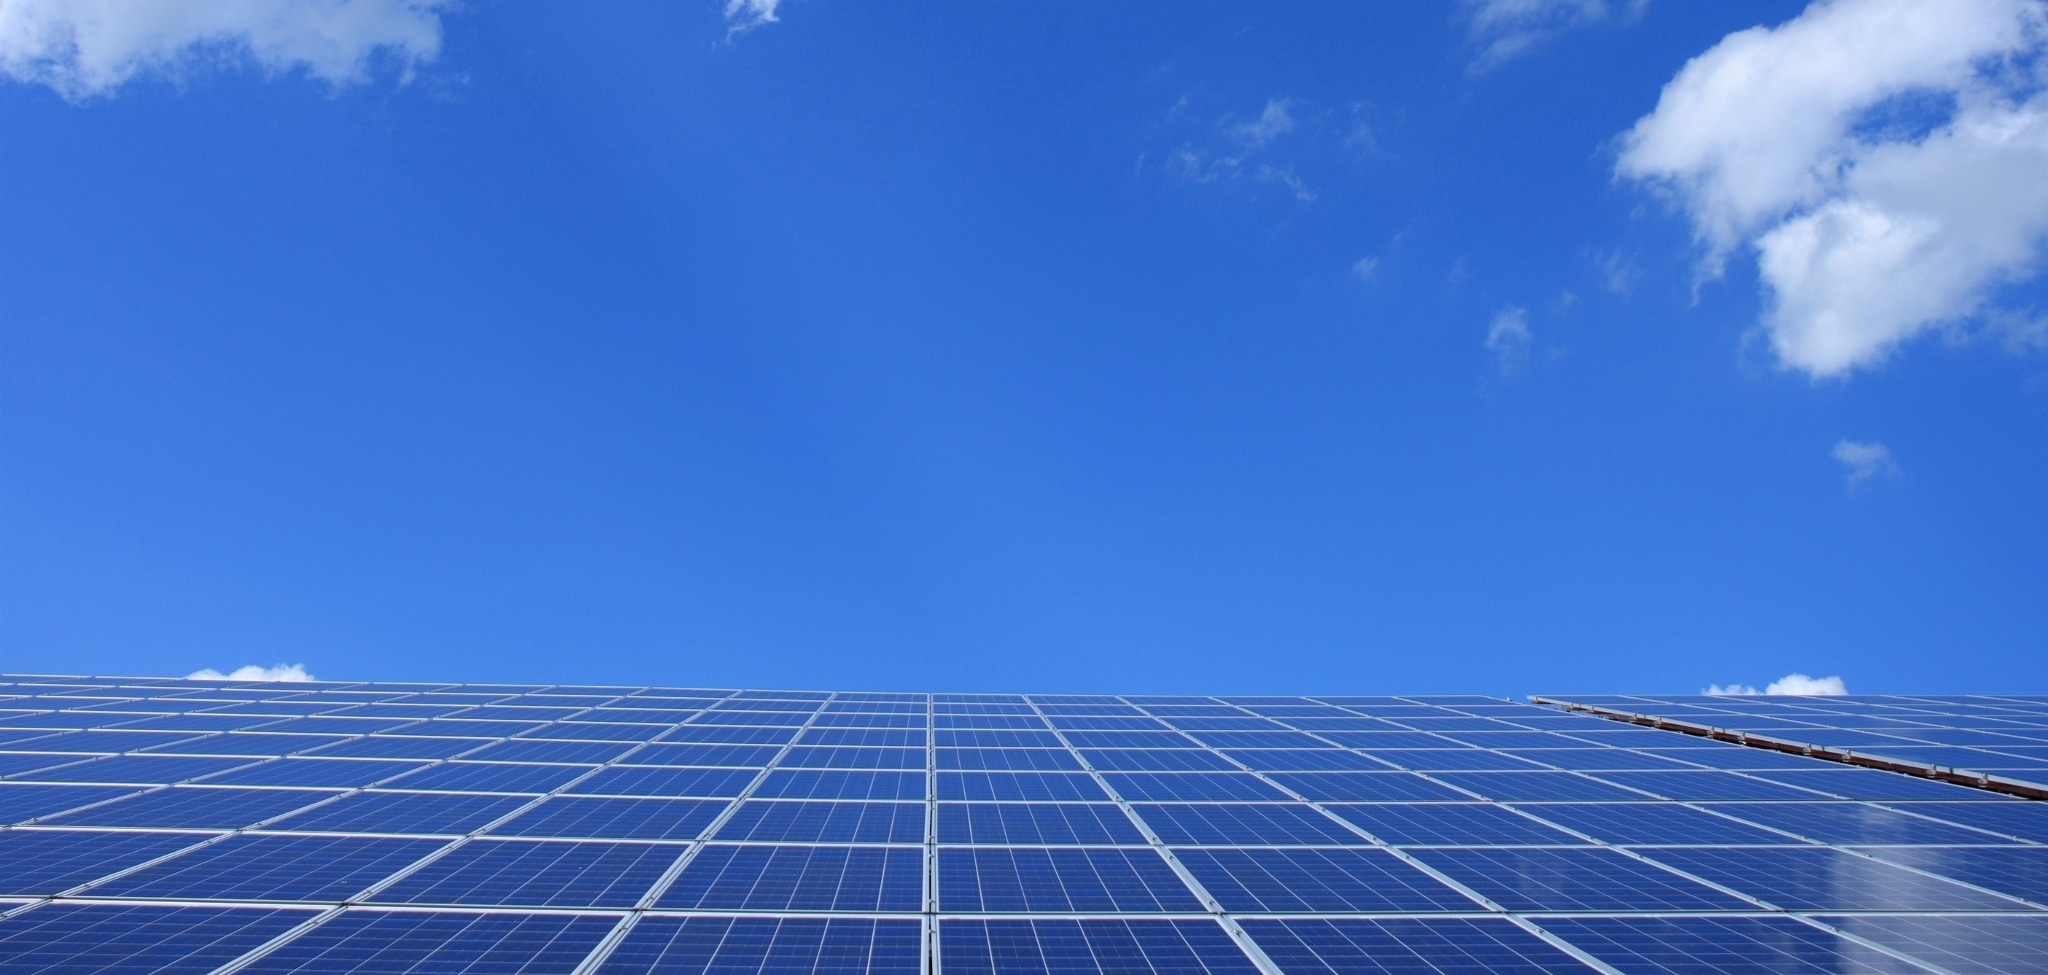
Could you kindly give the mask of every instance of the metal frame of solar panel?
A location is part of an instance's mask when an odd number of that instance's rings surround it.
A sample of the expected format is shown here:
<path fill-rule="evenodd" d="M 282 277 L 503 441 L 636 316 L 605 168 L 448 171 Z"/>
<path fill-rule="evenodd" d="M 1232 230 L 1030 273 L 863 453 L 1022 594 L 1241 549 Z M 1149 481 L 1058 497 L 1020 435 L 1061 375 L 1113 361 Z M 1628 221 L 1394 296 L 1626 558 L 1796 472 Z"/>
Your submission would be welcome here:
<path fill-rule="evenodd" d="M 2048 970 L 2048 804 L 1838 764 L 1486 697 L 1199 697 L 833 693 L 658 688 L 360 683 L 259 684 L 150 679 L 0 676 L 0 972 L 688 973 L 1326 975 L 1378 972 L 2030 972 Z M 2048 745 L 2048 700 L 2028 698 L 1628 699 L 1605 702 L 1784 732 L 1814 728 L 2010 758 L 2022 770 Z"/>

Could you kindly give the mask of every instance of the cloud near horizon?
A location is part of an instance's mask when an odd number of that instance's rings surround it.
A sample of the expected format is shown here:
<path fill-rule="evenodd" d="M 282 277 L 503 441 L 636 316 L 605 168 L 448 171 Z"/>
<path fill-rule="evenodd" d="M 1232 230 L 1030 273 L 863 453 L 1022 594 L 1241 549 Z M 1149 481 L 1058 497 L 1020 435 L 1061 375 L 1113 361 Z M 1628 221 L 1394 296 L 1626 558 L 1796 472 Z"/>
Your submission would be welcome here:
<path fill-rule="evenodd" d="M 272 75 L 301 71 L 336 88 L 365 81 L 375 67 L 391 66 L 404 75 L 438 56 L 442 37 L 439 15 L 453 0 L 21 0 L 0 0 L 0 75 L 17 82 L 45 85 L 72 102 L 108 94 L 136 78 L 157 78 L 178 83 L 203 72 L 251 64 Z"/>
<path fill-rule="evenodd" d="M 2032 277 L 2048 221 L 2048 6 L 2043 0 L 1819 0 L 1785 24 L 1737 31 L 1691 61 L 1663 89 L 1657 107 L 1623 135 L 1616 176 L 1660 188 L 1689 216 L 1702 249 L 1701 280 L 1718 277 L 1737 250 L 1754 250 L 1768 304 L 1761 327 L 1781 365 L 1824 379 L 1877 365 L 1902 343 L 1932 328 L 1963 324 L 1981 314 L 1999 286 Z"/>
<path fill-rule="evenodd" d="M 187 675 L 187 680 L 210 680 L 276 682 L 304 682 L 316 680 L 301 664 L 280 664 L 269 667 L 247 665 L 225 674 L 209 667 Z"/>
<path fill-rule="evenodd" d="M 1760 691 L 1751 686 L 1739 684 L 1709 686 L 1701 693 L 1712 696 L 1845 696 L 1849 693 L 1842 678 L 1838 676 L 1815 678 L 1799 673 L 1793 673 L 1773 682 Z"/>

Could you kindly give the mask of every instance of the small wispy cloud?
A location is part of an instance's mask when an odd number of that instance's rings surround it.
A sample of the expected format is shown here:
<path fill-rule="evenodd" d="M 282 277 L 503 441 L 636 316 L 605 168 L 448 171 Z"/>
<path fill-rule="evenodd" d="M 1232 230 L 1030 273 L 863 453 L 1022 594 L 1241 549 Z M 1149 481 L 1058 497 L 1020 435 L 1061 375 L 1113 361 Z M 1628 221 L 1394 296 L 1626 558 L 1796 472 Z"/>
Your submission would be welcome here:
<path fill-rule="evenodd" d="M 1888 447 L 1880 442 L 1858 442 L 1845 439 L 1837 442 L 1832 449 L 1831 456 L 1845 467 L 1847 480 L 1853 486 L 1877 477 L 1893 477 L 1899 475 L 1900 470 Z"/>
<path fill-rule="evenodd" d="M 1227 126 L 1229 133 L 1248 148 L 1255 149 L 1263 147 L 1278 137 L 1294 130 L 1297 124 L 1292 114 L 1292 99 L 1273 99 L 1268 101 L 1259 115 L 1251 119 Z"/>
<path fill-rule="evenodd" d="M 1630 24 L 1640 17 L 1650 0 L 1462 0 L 1461 6 L 1470 41 L 1479 49 L 1470 70 L 1480 74 L 1533 50 L 1545 42 L 1571 30 L 1607 24 Z"/>
<path fill-rule="evenodd" d="M 210 667 L 189 674 L 186 679 L 195 680 L 281 682 L 303 682 L 316 680 L 302 664 L 280 664 L 269 667 L 247 665 L 225 674 Z"/>
<path fill-rule="evenodd" d="M 778 22 L 778 9 L 782 0 L 727 0 L 723 13 L 728 27 L 728 37 L 744 33 L 767 24 Z"/>
<path fill-rule="evenodd" d="M 1843 679 L 1838 676 L 1816 678 L 1795 672 L 1769 684 L 1761 692 L 1752 686 L 1738 684 L 1709 686 L 1701 693 L 1712 696 L 1844 696 L 1849 693 Z"/>
<path fill-rule="evenodd" d="M 1496 313 L 1489 326 L 1484 346 L 1494 357 L 1500 376 L 1507 377 L 1519 374 L 1528 367 L 1534 343 L 1534 336 L 1529 327 L 1526 309 L 1510 305 Z"/>
<path fill-rule="evenodd" d="M 1353 277 L 1362 282 L 1371 283 L 1376 281 L 1380 263 L 1378 258 L 1370 256 L 1359 258 L 1351 267 L 1351 273 Z"/>
<path fill-rule="evenodd" d="M 110 94 L 136 78 L 158 78 L 178 83 L 205 72 L 250 64 L 273 76 L 297 72 L 338 87 L 361 82 L 378 66 L 395 68 L 403 77 L 438 55 L 442 38 L 440 14 L 453 0 L 15 0 L 0 0 L 0 77 L 49 87 L 72 102 Z"/>
<path fill-rule="evenodd" d="M 1195 184 L 1253 184 L 1283 187 L 1298 202 L 1316 201 L 1320 193 L 1298 171 L 1297 161 L 1328 151 L 1332 136 L 1328 112 L 1301 113 L 1302 103 L 1290 98 L 1269 98 L 1255 114 L 1230 113 L 1217 120 L 1203 120 L 1192 114 L 1188 100 L 1182 97 L 1168 114 L 1167 124 L 1191 130 L 1180 145 L 1164 153 L 1164 172 L 1185 182 Z"/>

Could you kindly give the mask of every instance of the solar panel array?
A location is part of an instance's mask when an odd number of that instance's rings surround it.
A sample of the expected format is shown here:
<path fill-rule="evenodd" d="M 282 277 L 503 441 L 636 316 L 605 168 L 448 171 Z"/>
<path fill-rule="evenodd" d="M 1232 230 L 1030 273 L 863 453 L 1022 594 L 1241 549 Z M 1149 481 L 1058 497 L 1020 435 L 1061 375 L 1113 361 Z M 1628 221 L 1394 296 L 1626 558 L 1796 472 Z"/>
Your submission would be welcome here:
<path fill-rule="evenodd" d="M 2040 972 L 2048 965 L 2048 804 L 1484 697 L 1206 697 L 943 695 L 425 684 L 254 684 L 11 676 L 0 680 L 0 967 L 8 973 L 593 973 L 971 975 L 1349 975 L 1353 973 Z M 2011 700 L 2003 719 L 2048 733 L 2048 702 Z"/>

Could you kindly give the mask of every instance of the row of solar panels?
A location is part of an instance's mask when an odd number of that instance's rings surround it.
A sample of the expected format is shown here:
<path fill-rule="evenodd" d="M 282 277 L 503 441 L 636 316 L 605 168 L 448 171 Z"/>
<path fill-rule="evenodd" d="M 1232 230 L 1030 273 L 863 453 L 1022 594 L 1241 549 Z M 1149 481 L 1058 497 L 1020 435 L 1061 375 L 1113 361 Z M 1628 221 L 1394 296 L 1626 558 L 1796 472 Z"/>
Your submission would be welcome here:
<path fill-rule="evenodd" d="M 2029 846 L 1835 848 L 1821 846 L 1384 848 L 1357 844 L 1313 847 L 937 847 L 934 861 L 936 910 L 948 914 L 1200 914 L 1211 906 L 1182 877 L 1184 871 L 1222 909 L 1236 914 L 1465 913 L 1497 908 L 1520 912 L 1903 911 L 1971 912 L 2038 911 L 2048 902 L 2048 848 Z M 163 832 L 32 829 L 0 832 L 0 896 L 434 905 L 793 912 L 918 913 L 925 908 L 926 850 L 913 846 L 758 845 L 239 834 L 215 837 Z"/>
<path fill-rule="evenodd" d="M 2039 972 L 2044 956 L 2037 918 L 1862 915 L 1805 919 L 1769 916 L 1548 918 L 1539 926 L 1498 918 L 1245 920 L 1235 933 L 1212 920 L 943 920 L 934 939 L 940 969 L 954 975 L 1022 975 L 1052 972 L 1114 972 L 1153 975 L 1259 975 L 1250 951 L 1288 975 L 1407 972 L 1440 975 L 1573 975 L 1596 970 L 1651 973 L 1807 972 L 1818 973 L 1927 972 L 1906 958 L 1923 958 L 1949 972 Z M 0 927 L 0 954 L 35 972 L 147 971 L 198 975 L 256 954 L 241 972 L 262 973 L 478 972 L 499 975 L 778 973 L 850 972 L 901 975 L 926 971 L 924 930 L 916 920 L 645 916 L 624 927 L 609 916 L 347 910 L 260 954 L 308 920 L 302 911 L 66 906 L 46 908 Z"/>

